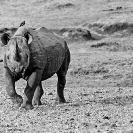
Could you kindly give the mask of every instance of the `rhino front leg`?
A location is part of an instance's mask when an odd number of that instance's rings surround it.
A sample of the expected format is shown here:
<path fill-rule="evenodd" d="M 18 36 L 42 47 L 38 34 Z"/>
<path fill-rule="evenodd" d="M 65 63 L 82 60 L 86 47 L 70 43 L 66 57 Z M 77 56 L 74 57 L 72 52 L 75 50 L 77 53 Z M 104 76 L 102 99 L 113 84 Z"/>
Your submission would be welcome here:
<path fill-rule="evenodd" d="M 10 97 L 11 99 L 13 104 L 14 104 L 18 107 L 22 104 L 23 100 L 21 96 L 16 93 L 15 86 L 15 82 L 14 77 L 12 77 L 8 69 L 6 67 L 5 72 L 6 82 L 7 84 L 6 89 L 7 93 Z"/>
<path fill-rule="evenodd" d="M 33 109 L 34 108 L 32 104 L 32 101 L 34 94 L 35 91 L 37 86 L 38 86 L 41 81 L 42 75 L 42 70 L 40 69 L 38 69 L 34 71 L 29 77 L 27 81 L 27 85 L 24 92 L 25 94 L 25 98 L 23 103 L 21 107 L 26 109 L 27 110 Z"/>
<path fill-rule="evenodd" d="M 42 87 L 42 83 L 40 81 L 40 83 L 36 89 L 34 95 L 33 100 L 32 101 L 33 105 L 42 105 L 41 100 L 40 100 L 44 92 Z"/>

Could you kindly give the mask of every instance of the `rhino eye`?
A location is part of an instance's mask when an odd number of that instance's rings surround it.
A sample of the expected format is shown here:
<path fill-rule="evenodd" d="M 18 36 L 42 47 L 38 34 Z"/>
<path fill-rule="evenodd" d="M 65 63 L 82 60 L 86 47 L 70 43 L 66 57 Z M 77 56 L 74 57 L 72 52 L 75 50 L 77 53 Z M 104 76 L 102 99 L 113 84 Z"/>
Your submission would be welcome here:
<path fill-rule="evenodd" d="M 9 60 L 9 55 L 7 55 L 7 59 Z"/>

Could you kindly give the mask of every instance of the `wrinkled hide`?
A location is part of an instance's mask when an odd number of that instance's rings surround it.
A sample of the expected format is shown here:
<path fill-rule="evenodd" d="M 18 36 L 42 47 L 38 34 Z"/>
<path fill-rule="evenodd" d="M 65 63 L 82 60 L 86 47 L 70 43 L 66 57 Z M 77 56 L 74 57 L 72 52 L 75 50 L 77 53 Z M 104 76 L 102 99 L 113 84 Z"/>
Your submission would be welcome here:
<path fill-rule="evenodd" d="M 18 73 L 22 71 L 23 70 L 27 69 L 28 65 L 29 65 L 30 53 L 29 49 L 27 45 L 27 42 L 25 38 L 20 36 L 16 36 L 16 37 L 14 36 L 9 42 L 6 49 L 5 60 L 5 66 L 9 66 L 7 67 L 14 73 Z"/>
<path fill-rule="evenodd" d="M 6 34 L 1 37 L 1 39 L 4 45 L 7 45 L 4 62 L 5 70 L 5 75 L 7 83 L 7 85 L 6 90 L 11 99 L 13 103 L 26 109 L 33 109 L 33 105 L 40 105 L 42 104 L 40 100 L 43 94 L 42 83 L 41 84 L 42 81 L 47 79 L 54 75 L 56 73 L 58 78 L 57 89 L 57 96 L 56 100 L 57 102 L 62 103 L 66 102 L 64 96 L 64 89 L 66 82 L 66 75 L 70 61 L 70 52 L 68 48 L 67 43 L 63 40 L 55 35 L 51 32 L 47 32 L 46 28 L 42 28 L 35 30 L 28 28 L 27 29 L 23 26 L 18 29 L 12 38 L 9 38 Z M 25 97 L 23 101 L 23 98 L 19 95 L 18 95 L 15 89 L 15 82 L 21 78 L 27 80 L 27 84 L 25 90 L 24 89 Z"/>

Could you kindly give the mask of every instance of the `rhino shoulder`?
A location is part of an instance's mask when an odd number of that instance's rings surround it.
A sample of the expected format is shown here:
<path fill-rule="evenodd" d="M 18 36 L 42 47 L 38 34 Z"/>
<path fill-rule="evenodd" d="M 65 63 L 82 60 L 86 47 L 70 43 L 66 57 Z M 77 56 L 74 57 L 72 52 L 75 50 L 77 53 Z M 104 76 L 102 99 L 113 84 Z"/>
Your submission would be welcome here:
<path fill-rule="evenodd" d="M 37 28 L 36 31 L 48 33 L 52 32 L 51 31 L 45 27 L 39 27 L 41 28 Z"/>

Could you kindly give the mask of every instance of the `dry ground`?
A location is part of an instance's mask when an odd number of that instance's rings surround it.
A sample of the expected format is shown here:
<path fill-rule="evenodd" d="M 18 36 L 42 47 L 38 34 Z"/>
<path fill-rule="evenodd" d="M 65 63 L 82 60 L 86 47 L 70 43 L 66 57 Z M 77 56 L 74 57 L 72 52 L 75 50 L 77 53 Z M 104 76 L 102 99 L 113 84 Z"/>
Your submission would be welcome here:
<path fill-rule="evenodd" d="M 43 81 L 44 92 L 45 92 L 42 98 L 43 105 L 35 108 L 29 111 L 21 110 L 13 106 L 5 91 L 6 84 L 4 80 L 4 75 L 3 62 L 0 62 L 0 89 L 1 87 L 0 96 L 0 132 L 3 133 L 37 133 L 56 133 L 60 132 L 73 133 L 133 133 L 133 64 L 133 0 L 61 0 L 19 0 L 15 1 L 11 0 L 0 0 L 0 33 L 5 32 L 2 28 L 10 28 L 14 27 L 17 28 L 22 21 L 25 20 L 28 27 L 37 28 L 43 26 L 56 31 L 56 34 L 67 40 L 71 53 L 71 62 L 67 77 L 67 82 L 65 90 L 65 96 L 68 103 L 59 105 L 54 105 L 54 100 L 56 96 L 56 84 L 57 80 L 56 75 L 44 82 Z M 23 91 L 26 84 L 25 80 L 21 80 L 16 83 L 17 92 L 23 96 Z M 83 36 L 86 36 L 87 31 L 90 31 L 92 37 L 90 41 L 88 36 L 86 40 Z M 4 48 L 1 48 L 0 57 L 2 58 L 4 52 Z"/>

